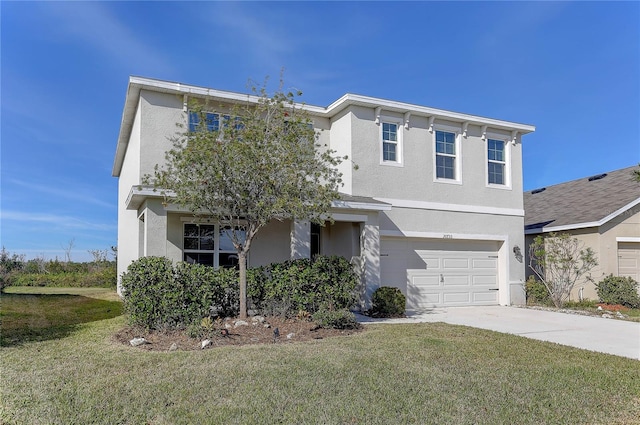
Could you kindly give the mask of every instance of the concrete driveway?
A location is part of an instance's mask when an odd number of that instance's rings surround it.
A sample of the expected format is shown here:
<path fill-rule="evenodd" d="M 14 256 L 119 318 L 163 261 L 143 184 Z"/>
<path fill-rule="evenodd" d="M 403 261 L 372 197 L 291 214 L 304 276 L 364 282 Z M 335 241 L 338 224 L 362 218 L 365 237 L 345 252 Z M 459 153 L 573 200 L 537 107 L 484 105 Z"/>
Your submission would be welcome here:
<path fill-rule="evenodd" d="M 546 341 L 593 351 L 611 354 L 640 360 L 640 323 L 595 317 L 514 307 L 496 306 L 466 307 L 437 308 L 428 312 L 418 313 L 408 313 L 407 318 L 397 319 L 374 319 L 359 315 L 357 320 L 363 324 L 372 323 L 404 323 L 441 322 L 490 330 Z"/>

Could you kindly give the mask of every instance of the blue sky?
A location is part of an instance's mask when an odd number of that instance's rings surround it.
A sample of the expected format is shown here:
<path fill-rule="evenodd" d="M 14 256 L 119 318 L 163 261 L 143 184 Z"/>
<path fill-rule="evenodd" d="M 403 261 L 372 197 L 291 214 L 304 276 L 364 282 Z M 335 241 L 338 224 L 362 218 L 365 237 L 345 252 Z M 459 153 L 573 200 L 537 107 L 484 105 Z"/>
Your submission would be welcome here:
<path fill-rule="evenodd" d="M 640 162 L 640 2 L 352 2 L 261 3 L 201 2 L 0 2 L 1 28 L 1 242 L 10 252 L 64 259 L 64 249 L 73 241 L 72 260 L 90 260 L 89 249 L 107 249 L 116 243 L 116 180 L 111 173 L 128 77 L 135 75 L 246 93 L 247 79 L 261 81 L 268 75 L 276 79 L 284 66 L 286 84 L 304 91 L 303 101 L 324 107 L 348 92 L 535 125 L 538 131 L 524 138 L 524 181 L 526 190 L 634 165 Z"/>

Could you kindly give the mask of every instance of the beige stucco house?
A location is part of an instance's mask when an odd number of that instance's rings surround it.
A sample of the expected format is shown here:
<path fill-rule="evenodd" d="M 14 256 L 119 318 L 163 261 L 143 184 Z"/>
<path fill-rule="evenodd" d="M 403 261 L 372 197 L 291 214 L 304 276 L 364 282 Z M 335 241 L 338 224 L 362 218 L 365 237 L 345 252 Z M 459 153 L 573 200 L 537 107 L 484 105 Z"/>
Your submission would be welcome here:
<path fill-rule="evenodd" d="M 249 255 L 249 265 L 253 266 L 317 254 L 338 254 L 357 264 L 366 287 L 365 304 L 373 290 L 381 285 L 398 287 L 406 294 L 408 309 L 424 309 L 436 306 L 505 305 L 524 302 L 525 269 L 522 257 L 516 255 L 524 245 L 524 214 L 522 194 L 522 136 L 535 131 L 533 126 L 399 102 L 351 94 L 347 94 L 326 107 L 306 105 L 322 143 L 351 159 L 340 166 L 344 182 L 341 201 L 335 203 L 331 212 L 334 222 L 322 227 L 303 222 L 273 222 L 259 233 Z M 218 225 L 207 220 L 195 221 L 193 216 L 174 205 L 164 205 L 157 192 L 140 186 L 142 177 L 164 161 L 164 152 L 172 146 L 168 138 L 176 133 L 176 123 L 189 124 L 189 101 L 202 98 L 217 106 L 209 112 L 213 124 L 236 102 L 255 102 L 256 98 L 247 95 L 146 78 L 131 77 L 128 85 L 112 175 L 118 177 L 118 274 L 122 274 L 131 262 L 143 256 L 164 256 L 176 261 L 191 261 L 223 266 L 233 263 L 233 252 Z"/>
<path fill-rule="evenodd" d="M 633 171 L 636 167 L 626 168 L 530 191 L 524 193 L 525 217 L 525 228 L 527 247 L 536 236 L 542 234 L 567 232 L 576 237 L 587 247 L 591 247 L 595 252 L 599 264 L 591 273 L 591 277 L 596 283 L 606 275 L 629 276 L 639 282 L 640 276 L 640 183 L 634 180 Z M 586 299 L 598 299 L 594 284 L 585 279 L 576 284 L 571 295 L 571 300 L 577 300 L 581 296 Z M 527 275 L 532 274 L 531 270 L 527 269 Z"/>

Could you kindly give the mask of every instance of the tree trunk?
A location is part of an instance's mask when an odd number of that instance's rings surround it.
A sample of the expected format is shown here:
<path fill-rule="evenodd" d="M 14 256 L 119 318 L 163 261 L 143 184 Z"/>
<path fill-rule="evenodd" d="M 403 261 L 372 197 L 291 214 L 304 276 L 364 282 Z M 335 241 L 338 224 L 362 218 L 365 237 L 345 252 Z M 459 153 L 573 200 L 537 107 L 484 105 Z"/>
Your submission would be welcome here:
<path fill-rule="evenodd" d="M 246 254 L 243 249 L 238 252 L 239 258 L 239 318 L 244 319 L 248 318 L 247 317 L 247 258 Z"/>

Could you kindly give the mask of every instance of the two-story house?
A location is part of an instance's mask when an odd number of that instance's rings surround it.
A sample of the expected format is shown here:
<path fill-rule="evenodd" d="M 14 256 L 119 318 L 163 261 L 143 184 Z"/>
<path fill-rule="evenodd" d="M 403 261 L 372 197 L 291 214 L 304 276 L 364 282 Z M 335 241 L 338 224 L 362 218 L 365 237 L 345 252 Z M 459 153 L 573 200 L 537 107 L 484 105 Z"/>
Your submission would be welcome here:
<path fill-rule="evenodd" d="M 407 297 L 407 309 L 417 310 L 441 306 L 508 304 L 524 302 L 523 286 L 525 271 L 521 253 L 524 248 L 524 226 L 521 136 L 536 130 L 533 126 L 348 93 L 327 107 L 304 105 L 310 114 L 321 143 L 350 159 L 339 166 L 344 182 L 341 201 L 335 202 L 331 214 L 334 222 L 319 227 L 305 222 L 273 222 L 259 232 L 249 254 L 249 267 L 318 254 L 341 255 L 358 265 L 366 289 L 365 301 L 378 286 L 398 286 Z M 165 152 L 171 148 L 170 138 L 177 132 L 176 123 L 189 124 L 189 105 L 192 100 L 207 100 L 212 109 L 208 118 L 214 126 L 234 102 L 256 102 L 256 98 L 248 95 L 132 76 L 128 86 L 112 175 L 119 177 L 118 212 L 118 275 L 122 274 L 131 262 L 143 256 L 164 256 L 176 261 L 200 262 L 218 267 L 233 264 L 235 251 L 217 224 L 204 219 L 196 221 L 192 215 L 174 205 L 164 203 L 159 193 L 140 185 L 145 174 L 152 173 L 155 165 L 163 163 Z"/>

